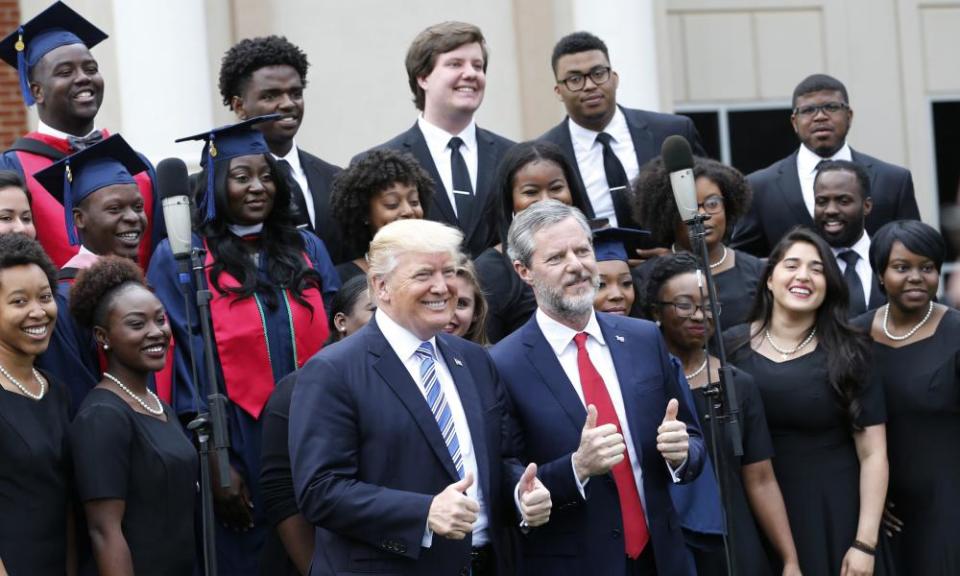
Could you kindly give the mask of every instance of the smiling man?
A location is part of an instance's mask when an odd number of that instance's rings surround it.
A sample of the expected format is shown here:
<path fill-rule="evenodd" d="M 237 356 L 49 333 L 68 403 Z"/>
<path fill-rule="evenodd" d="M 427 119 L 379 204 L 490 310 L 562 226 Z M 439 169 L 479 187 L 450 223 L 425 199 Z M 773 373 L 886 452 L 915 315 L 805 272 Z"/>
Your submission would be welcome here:
<path fill-rule="evenodd" d="M 496 168 L 512 141 L 476 126 L 475 115 L 481 104 L 485 93 L 488 52 L 481 29 L 471 24 L 456 22 L 445 22 L 425 29 L 413 40 L 406 57 L 406 70 L 415 105 L 422 112 L 413 127 L 378 147 L 395 149 L 411 153 L 434 180 L 436 189 L 427 218 L 458 227 L 465 235 L 465 248 L 473 258 L 498 241 L 495 226 L 495 207 L 492 190 Z"/>
<path fill-rule="evenodd" d="M 29 106 L 36 104 L 39 121 L 37 130 L 17 140 L 0 158 L 0 167 L 16 171 L 24 178 L 33 197 L 33 209 L 39 241 L 58 267 L 65 266 L 77 253 L 77 246 L 68 239 L 62 196 L 45 188 L 34 178 L 35 174 L 68 155 L 85 149 L 109 136 L 108 131 L 95 129 L 95 118 L 103 100 L 104 81 L 90 49 L 107 38 L 105 33 L 61 2 L 57 2 L 0 41 L 0 58 L 18 70 L 24 102 Z M 153 167 L 141 156 L 148 169 L 134 176 L 148 220 L 139 241 L 139 263 L 145 268 L 153 248 L 164 234 L 161 203 L 155 200 Z"/>
<path fill-rule="evenodd" d="M 855 162 L 865 168 L 869 178 L 873 206 L 865 221 L 866 231 L 871 234 L 889 221 L 904 219 L 920 220 L 920 216 L 915 197 L 911 173 L 907 169 L 887 163 L 852 149 L 846 141 L 854 116 L 846 88 L 838 79 L 822 74 L 814 74 L 801 81 L 794 90 L 791 124 L 801 144 L 797 151 L 767 167 L 750 174 L 747 178 L 753 190 L 753 200 L 749 211 L 736 226 L 731 239 L 731 246 L 764 258 L 785 233 L 798 224 L 814 228 L 814 182 L 820 162 L 824 160 L 843 160 Z"/>

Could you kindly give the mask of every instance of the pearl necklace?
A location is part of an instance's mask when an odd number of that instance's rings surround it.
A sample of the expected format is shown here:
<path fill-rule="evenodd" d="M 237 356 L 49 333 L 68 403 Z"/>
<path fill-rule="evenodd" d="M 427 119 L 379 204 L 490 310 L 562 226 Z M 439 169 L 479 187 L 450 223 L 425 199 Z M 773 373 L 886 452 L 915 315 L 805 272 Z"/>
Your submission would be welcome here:
<path fill-rule="evenodd" d="M 922 320 L 918 323 L 903 336 L 896 336 L 890 332 L 888 325 L 889 309 L 890 307 L 889 302 L 884 308 L 883 325 L 882 325 L 885 336 L 891 340 L 896 341 L 902 341 L 906 340 L 912 336 L 928 321 L 932 314 L 934 307 L 934 302 L 931 300 L 927 311 Z"/>
<path fill-rule="evenodd" d="M 164 412 L 162 403 L 156 395 L 147 387 L 147 393 L 159 407 L 155 409 L 150 407 L 143 399 L 135 394 L 128 388 L 117 378 L 110 373 L 104 372 L 103 376 L 107 378 L 119 386 L 124 392 L 135 400 L 149 413 L 155 415 L 162 415 Z"/>
<path fill-rule="evenodd" d="M 689 381 L 696 377 L 700 374 L 707 368 L 708 358 L 705 356 L 703 363 L 696 370 L 690 374 L 684 374 L 686 379 Z"/>
<path fill-rule="evenodd" d="M 22 392 L 26 396 L 34 400 L 39 400 L 44 396 L 46 389 L 45 383 L 38 371 L 34 368 L 32 368 L 33 377 L 40 386 L 40 391 L 36 394 L 31 393 L 20 381 L 15 378 L 0 364 L 0 372 Z"/>
<path fill-rule="evenodd" d="M 721 258 L 717 262 L 709 264 L 709 268 L 712 270 L 722 265 L 725 261 L 728 255 L 728 251 L 725 245 L 721 245 L 723 252 Z M 674 243 L 671 247 L 671 251 L 674 255 L 677 253 L 676 248 Z"/>
<path fill-rule="evenodd" d="M 814 327 L 803 341 L 796 347 L 790 350 L 780 348 L 773 340 L 768 329 L 765 329 L 765 338 L 776 351 L 781 354 L 783 360 L 787 360 L 791 356 L 795 354 L 801 350 L 812 340 L 816 333 L 816 328 Z"/>

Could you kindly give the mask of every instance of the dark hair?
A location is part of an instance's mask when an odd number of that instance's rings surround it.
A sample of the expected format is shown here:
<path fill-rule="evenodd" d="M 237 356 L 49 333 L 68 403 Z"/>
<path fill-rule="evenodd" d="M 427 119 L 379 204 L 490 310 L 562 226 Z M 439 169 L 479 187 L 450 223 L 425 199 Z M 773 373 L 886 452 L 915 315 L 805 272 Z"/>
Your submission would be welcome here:
<path fill-rule="evenodd" d="M 306 55 L 301 49 L 281 36 L 271 35 L 268 36 L 242 40 L 229 49 L 222 58 L 219 76 L 219 89 L 224 104 L 232 109 L 231 102 L 233 96 L 240 96 L 246 88 L 247 83 L 255 71 L 266 66 L 287 65 L 295 68 L 305 88 L 307 83 L 306 77 L 309 64 Z"/>
<path fill-rule="evenodd" d="M 409 86 L 414 96 L 414 102 L 418 110 L 423 110 L 425 105 L 425 91 L 419 86 L 418 78 L 428 76 L 434 69 L 438 56 L 451 51 L 466 44 L 479 43 L 482 51 L 483 59 L 483 70 L 486 71 L 489 57 L 485 39 L 479 27 L 464 22 L 447 21 L 429 27 L 418 34 L 411 44 L 406 55 L 405 62 L 408 78 Z"/>
<path fill-rule="evenodd" d="M 551 58 L 551 65 L 554 73 L 556 76 L 558 60 L 563 56 L 594 50 L 601 51 L 609 63 L 609 55 L 607 46 L 600 38 L 586 31 L 579 31 L 567 35 L 560 39 L 554 47 Z"/>
<path fill-rule="evenodd" d="M 121 289 L 130 285 L 145 287 L 143 274 L 140 268 L 129 259 L 116 256 L 102 256 L 88 268 L 80 271 L 75 282 L 70 289 L 70 311 L 81 325 L 88 328 L 96 326 L 105 327 L 107 315 Z"/>
<path fill-rule="evenodd" d="M 376 196 L 396 183 L 417 188 L 420 203 L 426 218 L 434 190 L 434 181 L 411 154 L 390 149 L 377 149 L 364 154 L 334 177 L 330 203 L 332 210 L 342 230 L 342 236 L 352 258 L 363 256 L 373 236 L 369 228 L 370 204 Z"/>
<path fill-rule="evenodd" d="M 581 186 L 580 178 L 559 147 L 553 143 L 541 141 L 529 141 L 519 143 L 509 148 L 499 163 L 494 190 L 499 191 L 499 207 L 494 216 L 500 240 L 506 246 L 507 233 L 513 218 L 513 186 L 516 173 L 529 164 L 541 161 L 552 162 L 561 168 L 570 191 L 574 206 L 582 212 L 587 213 L 586 195 Z"/>
<path fill-rule="evenodd" d="M 37 241 L 21 234 L 5 234 L 0 236 L 0 271 L 17 266 L 33 264 L 41 268 L 48 280 L 51 289 L 56 290 L 58 283 L 58 274 L 57 269 Z"/>
<path fill-rule="evenodd" d="M 882 276 L 889 263 L 889 259 L 893 244 L 899 240 L 909 251 L 932 260 L 939 272 L 946 257 L 946 244 L 940 232 L 925 223 L 915 220 L 898 220 L 889 222 L 878 229 L 871 239 L 869 255 L 872 270 L 878 277 Z"/>
<path fill-rule="evenodd" d="M 640 308 L 645 318 L 650 319 L 654 318 L 653 312 L 657 307 L 660 300 L 660 292 L 664 284 L 674 277 L 683 274 L 696 272 L 699 267 L 698 261 L 692 254 L 685 252 L 680 252 L 676 254 L 670 254 L 657 258 L 652 262 L 649 273 L 637 295 L 640 300 Z"/>
<path fill-rule="evenodd" d="M 852 161 L 842 160 L 823 160 L 817 166 L 817 173 L 814 180 L 814 190 L 818 181 L 823 173 L 837 171 L 850 172 L 854 174 L 857 180 L 859 186 L 862 200 L 871 197 L 870 177 L 865 168 L 861 165 Z"/>
<path fill-rule="evenodd" d="M 488 306 L 486 298 L 480 285 L 476 270 L 471 260 L 464 254 L 457 265 L 456 274 L 470 284 L 474 292 L 474 311 L 470 327 L 462 338 L 485 347 L 491 345 L 486 332 L 486 320 L 488 312 Z"/>
<path fill-rule="evenodd" d="M 305 241 L 292 222 L 290 210 L 290 191 L 285 179 L 277 176 L 272 181 L 276 188 L 273 205 L 263 224 L 263 231 L 257 242 L 265 260 L 268 279 L 261 279 L 255 261 L 250 258 L 247 241 L 239 238 L 229 231 L 227 213 L 227 185 L 230 159 L 213 161 L 214 177 L 214 196 L 217 214 L 214 220 L 201 226 L 201 233 L 206 239 L 214 262 L 210 272 L 213 287 L 220 293 L 230 292 L 246 298 L 258 293 L 271 309 L 279 304 L 275 289 L 282 287 L 289 289 L 297 301 L 312 310 L 312 306 L 301 297 L 304 291 L 312 287 L 321 287 L 321 277 L 304 259 Z M 223 273 L 228 273 L 241 285 L 235 288 L 223 287 L 218 280 Z M 271 154 L 263 154 L 273 175 L 281 175 Z M 206 171 L 212 167 L 206 166 L 198 181 L 206 183 Z"/>
<path fill-rule="evenodd" d="M 796 108 L 798 98 L 802 96 L 816 92 L 825 91 L 837 91 L 841 93 L 844 103 L 849 103 L 848 93 L 844 84 L 834 77 L 824 74 L 814 74 L 805 78 L 798 84 L 794 90 L 792 98 L 792 107 Z"/>
<path fill-rule="evenodd" d="M 750 335 L 754 338 L 770 325 L 773 308 L 773 295 L 765 286 L 775 268 L 783 259 L 787 251 L 796 243 L 806 243 L 815 247 L 822 262 L 826 288 L 825 299 L 817 310 L 814 326 L 817 331 L 817 338 L 827 357 L 827 371 L 830 385 L 837 394 L 852 426 L 856 428 L 855 422 L 861 411 L 859 396 L 866 385 L 869 374 L 871 341 L 868 335 L 848 324 L 848 290 L 830 247 L 816 232 L 798 225 L 788 232 L 773 248 L 758 283 L 758 288 L 748 322 L 759 322 L 757 331 Z M 733 348 L 738 348 L 747 343 L 742 342 Z"/>
<path fill-rule="evenodd" d="M 344 282 L 339 290 L 334 296 L 331 301 L 329 313 L 328 324 L 331 342 L 336 342 L 339 338 L 339 334 L 334 319 L 338 313 L 342 313 L 348 316 L 352 314 L 361 296 L 368 288 L 367 279 L 365 275 L 359 275 L 351 278 Z"/>
<path fill-rule="evenodd" d="M 18 172 L 11 170 L 0 170 L 0 190 L 8 188 L 19 188 L 25 195 L 32 210 L 32 196 L 29 190 L 20 176 Z"/>
<path fill-rule="evenodd" d="M 666 169 L 661 158 L 657 157 L 643 165 L 632 187 L 634 215 L 641 226 L 651 232 L 652 240 L 661 245 L 668 245 L 675 242 L 675 230 L 680 221 L 680 217 L 673 194 L 669 173 Z M 748 211 L 752 197 L 752 193 L 749 183 L 737 169 L 707 158 L 694 157 L 694 179 L 703 177 L 717 185 L 723 197 L 726 222 L 724 240 L 729 238 L 737 221 Z"/>

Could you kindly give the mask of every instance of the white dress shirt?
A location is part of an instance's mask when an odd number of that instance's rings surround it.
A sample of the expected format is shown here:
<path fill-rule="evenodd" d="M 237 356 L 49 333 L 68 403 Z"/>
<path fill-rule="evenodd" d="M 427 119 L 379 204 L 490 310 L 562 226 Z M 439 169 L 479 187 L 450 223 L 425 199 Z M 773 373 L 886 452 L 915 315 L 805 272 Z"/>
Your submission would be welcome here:
<path fill-rule="evenodd" d="M 815 205 L 814 196 L 814 182 L 817 172 L 816 166 L 823 160 L 843 160 L 852 161 L 852 154 L 849 144 L 845 143 L 833 156 L 826 158 L 819 156 L 802 144 L 800 146 L 797 158 L 797 168 L 803 199 L 809 213 L 813 218 Z"/>
<path fill-rule="evenodd" d="M 596 218 L 608 218 L 611 228 L 618 225 L 612 197 L 610 193 L 603 162 L 603 146 L 596 139 L 600 133 L 580 126 L 570 118 L 568 125 L 576 159 L 583 183 L 595 214 Z M 603 131 L 612 136 L 611 147 L 623 166 L 629 182 L 633 181 L 639 173 L 639 167 L 629 127 L 622 111 L 618 107 L 612 119 Z"/>
<path fill-rule="evenodd" d="M 459 150 L 466 164 L 474 194 L 477 190 L 477 180 L 479 156 L 475 122 L 471 120 L 470 124 L 458 134 L 451 134 L 439 127 L 432 124 L 421 115 L 418 119 L 418 126 L 423 134 L 429 151 L 437 169 L 451 205 L 455 213 L 457 212 L 456 194 L 453 188 L 452 166 L 451 159 L 452 150 L 449 145 L 450 139 L 456 136 L 460 138 L 463 142 Z"/>
<path fill-rule="evenodd" d="M 69 137 L 75 137 L 75 136 L 58 130 L 47 125 L 41 120 L 38 120 L 37 132 L 43 134 L 59 138 L 66 141 Z M 84 138 L 99 130 L 95 128 L 87 134 L 83 136 Z"/>
<path fill-rule="evenodd" d="M 285 156 L 281 157 L 271 153 L 274 160 L 284 160 L 288 162 L 290 166 L 292 175 L 302 191 L 309 219 L 314 229 L 316 225 L 315 208 L 312 193 L 309 187 L 308 180 L 300 162 L 299 152 L 295 140 L 290 150 Z"/>
<path fill-rule="evenodd" d="M 845 273 L 847 265 L 845 260 L 839 258 L 839 254 L 851 250 L 855 252 L 860 256 L 855 265 L 855 270 L 861 282 L 863 289 L 865 303 L 868 310 L 870 301 L 873 273 L 869 260 L 869 253 L 871 242 L 868 235 L 865 231 L 856 243 L 849 247 L 831 247 L 837 263 L 840 269 L 841 274 Z"/>
<path fill-rule="evenodd" d="M 488 520 L 482 492 L 479 485 L 478 465 L 472 443 L 472 437 L 458 392 L 449 370 L 437 345 L 436 338 L 428 340 L 433 345 L 435 353 L 435 370 L 443 393 L 450 409 L 463 460 L 464 474 L 472 473 L 475 482 L 465 491 L 467 496 L 477 501 L 480 508 L 473 526 L 472 543 L 473 547 L 480 547 L 490 542 L 487 532 Z M 421 383 L 420 370 L 421 360 L 417 357 L 416 352 L 422 342 L 419 338 L 397 323 L 379 306 L 374 314 L 377 324 L 390 346 L 400 359 L 426 401 L 426 391 Z M 427 525 L 422 542 L 422 547 L 431 547 L 433 533 Z"/>

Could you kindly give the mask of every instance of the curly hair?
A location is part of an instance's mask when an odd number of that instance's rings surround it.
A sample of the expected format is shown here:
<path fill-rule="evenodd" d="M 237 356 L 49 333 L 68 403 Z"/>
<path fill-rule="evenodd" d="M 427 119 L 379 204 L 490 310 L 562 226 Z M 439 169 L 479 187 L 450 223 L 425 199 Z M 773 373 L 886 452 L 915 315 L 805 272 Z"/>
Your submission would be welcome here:
<path fill-rule="evenodd" d="M 579 31 L 566 35 L 558 41 L 553 50 L 551 57 L 551 65 L 555 75 L 557 72 L 557 65 L 560 58 L 566 55 L 595 50 L 601 51 L 609 63 L 609 53 L 606 44 L 598 37 L 586 31 Z"/>
<path fill-rule="evenodd" d="M 145 287 L 143 274 L 140 268 L 129 259 L 116 256 L 105 256 L 99 258 L 92 266 L 80 272 L 70 290 L 70 312 L 82 326 L 89 328 L 96 326 L 105 326 L 107 315 L 116 297 L 126 285 L 134 285 Z"/>
<path fill-rule="evenodd" d="M 246 88 L 246 84 L 255 71 L 266 66 L 287 65 L 297 70 L 304 88 L 307 84 L 307 71 L 309 64 L 306 54 L 298 47 L 282 36 L 272 35 L 242 40 L 229 49 L 222 59 L 219 77 L 219 89 L 224 105 L 232 109 L 231 101 L 234 96 L 240 96 Z"/>
<path fill-rule="evenodd" d="M 663 245 L 671 245 L 675 240 L 675 231 L 680 219 L 670 182 L 670 175 L 659 157 L 644 165 L 633 185 L 634 216 L 642 227 L 650 231 L 654 242 Z M 694 157 L 694 178 L 706 178 L 718 186 L 723 197 L 726 226 L 724 240 L 728 239 L 736 223 L 749 210 L 752 194 L 749 184 L 741 173 L 736 169 L 711 159 Z"/>
<path fill-rule="evenodd" d="M 364 154 L 334 177 L 331 199 L 331 208 L 341 228 L 351 259 L 363 255 L 373 237 L 369 225 L 370 204 L 376 196 L 391 186 L 398 183 L 416 188 L 425 218 L 434 192 L 433 180 L 412 155 L 389 149 L 377 149 Z"/>
<path fill-rule="evenodd" d="M 58 274 L 57 269 L 43 249 L 39 242 L 22 234 L 13 233 L 0 235 L 0 271 L 17 266 L 33 264 L 41 268 L 47 278 L 51 288 L 55 290 L 58 283 Z"/>
<path fill-rule="evenodd" d="M 660 299 L 660 292 L 664 284 L 676 276 L 683 274 L 696 272 L 699 267 L 699 261 L 692 254 L 685 252 L 674 254 L 669 254 L 655 259 L 651 265 L 650 271 L 643 284 L 637 292 L 640 303 L 640 308 L 645 318 L 653 320 L 654 316 L 653 312 L 656 308 Z"/>

